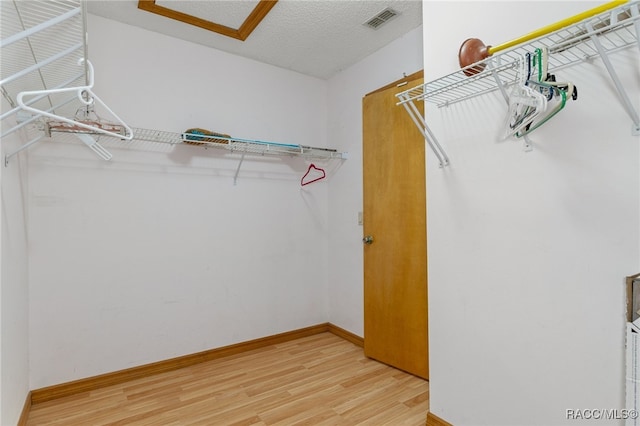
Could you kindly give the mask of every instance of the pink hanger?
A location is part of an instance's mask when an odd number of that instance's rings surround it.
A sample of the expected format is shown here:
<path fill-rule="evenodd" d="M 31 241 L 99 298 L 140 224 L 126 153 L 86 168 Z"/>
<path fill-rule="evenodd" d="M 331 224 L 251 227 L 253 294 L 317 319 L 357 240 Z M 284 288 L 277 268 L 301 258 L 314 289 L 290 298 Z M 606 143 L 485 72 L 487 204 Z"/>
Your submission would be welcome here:
<path fill-rule="evenodd" d="M 316 167 L 313 163 L 311 164 L 310 164 L 307 171 L 301 180 L 301 186 L 305 186 L 306 185 L 322 179 L 326 176 L 324 169 Z M 322 175 L 306 182 L 304 181 L 305 179 L 310 173 L 312 169 L 315 170 L 319 171 L 323 174 Z"/>

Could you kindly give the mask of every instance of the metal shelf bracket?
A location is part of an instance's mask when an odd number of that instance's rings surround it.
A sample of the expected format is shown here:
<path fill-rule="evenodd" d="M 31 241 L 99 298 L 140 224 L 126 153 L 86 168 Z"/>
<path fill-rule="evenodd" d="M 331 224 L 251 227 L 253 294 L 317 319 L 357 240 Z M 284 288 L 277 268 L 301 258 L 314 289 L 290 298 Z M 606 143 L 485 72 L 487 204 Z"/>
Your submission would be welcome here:
<path fill-rule="evenodd" d="M 635 135 L 640 134 L 640 118 L 620 80 L 620 79 L 603 46 L 599 38 L 595 32 L 592 22 L 588 22 L 584 25 L 588 30 L 590 34 L 590 37 L 608 73 L 618 92 L 623 107 L 631 119 L 632 121 L 632 134 Z M 635 4 L 635 16 L 638 17 L 638 4 Z M 638 20 L 635 21 L 636 31 L 640 23 Z M 613 24 L 616 17 L 612 14 L 611 21 Z M 640 37 L 637 33 L 636 37 Z"/>
<path fill-rule="evenodd" d="M 449 165 L 449 159 L 446 153 L 438 141 L 436 137 L 427 124 L 423 116 L 415 105 L 412 99 L 407 96 L 402 96 L 398 95 L 401 100 L 399 103 L 403 105 L 409 115 L 414 123 L 420 131 L 428 145 L 436 156 L 439 162 L 439 167 L 444 167 Z"/>

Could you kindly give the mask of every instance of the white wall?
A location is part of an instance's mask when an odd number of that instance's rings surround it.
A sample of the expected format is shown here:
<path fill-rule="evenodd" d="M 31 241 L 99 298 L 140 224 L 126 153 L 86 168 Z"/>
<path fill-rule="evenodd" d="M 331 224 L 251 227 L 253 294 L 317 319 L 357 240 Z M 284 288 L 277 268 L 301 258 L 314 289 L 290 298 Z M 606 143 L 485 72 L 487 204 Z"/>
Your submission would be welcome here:
<path fill-rule="evenodd" d="M 566 409 L 624 408 L 624 277 L 640 270 L 640 217 L 639 138 L 631 135 L 631 121 L 624 111 L 599 60 L 559 72 L 558 78 L 576 83 L 580 97 L 532 135 L 533 152 L 523 152 L 521 141 L 495 142 L 506 107 L 500 94 L 483 96 L 442 109 L 428 107 L 426 118 L 451 158 L 451 166 L 440 170 L 432 155 L 427 152 L 430 349 L 430 410 L 455 425 L 503 425 L 622 424 L 618 422 L 567 420 Z M 423 11 L 425 79 L 430 80 L 457 70 L 457 50 L 464 39 L 475 36 L 490 44 L 497 44 L 598 4 L 585 2 L 554 2 L 552 9 L 539 2 L 425 2 Z M 636 48 L 612 56 L 636 108 L 640 109 L 640 70 Z"/>
<path fill-rule="evenodd" d="M 329 96 L 328 139 L 342 150 L 349 152 L 349 159 L 330 180 L 329 199 L 329 266 L 330 322 L 363 337 L 363 289 L 362 228 L 357 221 L 357 213 L 362 210 L 362 98 L 368 93 L 422 69 L 422 26 L 412 31 L 356 64 L 338 74 L 329 80 Z"/>
<path fill-rule="evenodd" d="M 184 146 L 174 147 L 141 142 L 104 142 L 115 158 L 106 164 L 78 142 L 60 141 L 37 145 L 29 151 L 30 359 L 32 389 L 104 373 L 313 325 L 327 321 L 327 181 L 299 187 L 308 164 L 300 158 L 245 158 L 235 187 L 232 180 L 240 157 L 221 151 Z M 326 146 L 326 82 L 90 15 L 90 56 L 96 69 L 96 93 L 132 127 L 181 132 L 190 127 L 201 127 L 243 138 L 318 146 Z"/>
<path fill-rule="evenodd" d="M 0 308 L 0 424 L 5 425 L 16 424 L 23 408 L 29 390 L 28 351 L 28 283 L 25 210 L 25 197 L 27 180 L 25 159 L 14 157 L 8 167 L 0 166 L 1 182 L 0 216 L 1 222 L 0 233 L 2 238 L 0 248 L 1 255 Z M 19 147 L 20 141 L 14 134 L 2 139 L 1 159 Z"/>
<path fill-rule="evenodd" d="M 233 178 L 239 158 L 208 150 L 133 142 L 123 149 L 120 142 L 102 141 L 115 156 L 109 164 L 95 158 L 92 152 L 69 137 L 36 145 L 29 153 L 30 187 L 29 210 L 31 389 L 38 388 L 328 321 L 362 335 L 362 290 L 361 227 L 357 225 L 357 212 L 361 210 L 361 98 L 368 92 L 422 68 L 422 30 L 417 29 L 327 82 L 283 70 L 90 15 L 90 55 L 96 70 L 96 93 L 131 126 L 180 132 L 189 127 L 202 127 L 240 137 L 336 148 L 350 153 L 349 160 L 315 163 L 329 169 L 329 180 L 302 188 L 298 184 L 308 164 L 299 158 L 245 159 L 234 187 Z"/>

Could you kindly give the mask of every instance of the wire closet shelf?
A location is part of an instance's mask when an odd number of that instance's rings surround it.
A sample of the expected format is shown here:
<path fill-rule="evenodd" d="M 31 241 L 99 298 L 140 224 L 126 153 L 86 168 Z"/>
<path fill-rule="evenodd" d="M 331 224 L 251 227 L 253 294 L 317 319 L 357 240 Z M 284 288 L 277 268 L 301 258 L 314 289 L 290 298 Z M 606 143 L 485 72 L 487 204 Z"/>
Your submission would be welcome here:
<path fill-rule="evenodd" d="M 28 141 L 15 151 L 5 156 L 5 166 L 11 157 L 46 137 L 50 137 L 52 128 L 78 129 L 90 133 L 117 137 L 128 140 L 132 138 L 131 130 L 93 91 L 93 67 L 88 58 L 86 9 L 83 2 L 78 0 L 52 0 L 44 1 L 0 2 L 2 23 L 0 83 L 2 95 L 2 138 L 21 130 L 21 138 Z M 105 160 L 111 156 L 92 138 L 84 134 L 77 137 Z M 108 114 L 109 123 L 104 122 L 97 113 Z"/>
<path fill-rule="evenodd" d="M 574 65 L 598 58 L 602 59 L 620 95 L 625 108 L 633 121 L 633 133 L 640 132 L 640 119 L 621 84 L 608 58 L 609 54 L 640 44 L 640 1 L 633 1 L 541 36 L 489 57 L 452 73 L 409 89 L 396 95 L 398 99 L 397 105 L 403 105 L 423 134 L 438 158 L 442 167 L 448 165 L 448 158 L 418 111 L 414 103 L 420 101 L 428 102 L 441 108 L 499 90 L 507 100 L 507 89 L 520 80 L 521 61 L 526 53 L 545 46 L 548 50 L 548 72 L 552 73 Z"/>
<path fill-rule="evenodd" d="M 45 138 L 50 138 L 59 133 L 73 134 L 103 159 L 110 160 L 112 155 L 98 143 L 98 137 L 126 141 L 134 140 L 170 144 L 186 143 L 203 147 L 221 149 L 244 155 L 259 155 L 299 156 L 309 160 L 347 159 L 347 154 L 333 149 L 221 136 L 210 137 L 199 134 L 181 133 L 128 127 L 92 90 L 94 81 L 93 67 L 88 59 L 86 3 L 81 0 L 50 0 L 46 1 L 1 2 L 1 51 L 0 84 L 2 96 L 1 138 L 20 131 L 20 138 L 27 141 L 13 152 L 5 155 L 5 167 L 12 157 Z M 98 107 L 100 112 L 108 114 L 107 121 L 101 118 L 94 106 Z"/>
<path fill-rule="evenodd" d="M 177 133 L 173 132 L 148 129 L 134 128 L 134 140 L 170 144 L 190 143 L 204 146 L 206 148 L 213 148 L 226 150 L 242 154 L 263 155 L 282 155 L 299 156 L 311 159 L 347 159 L 347 153 L 337 151 L 336 149 L 314 147 L 302 145 L 281 143 L 222 136 L 210 136 L 193 133 Z"/>

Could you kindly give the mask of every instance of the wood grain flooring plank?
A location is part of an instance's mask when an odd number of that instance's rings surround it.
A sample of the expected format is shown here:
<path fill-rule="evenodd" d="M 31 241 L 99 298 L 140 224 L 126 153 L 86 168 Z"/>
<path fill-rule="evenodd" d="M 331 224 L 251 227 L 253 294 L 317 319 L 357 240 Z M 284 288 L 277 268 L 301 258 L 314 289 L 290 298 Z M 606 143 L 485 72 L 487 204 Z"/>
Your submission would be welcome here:
<path fill-rule="evenodd" d="M 217 359 L 103 388 L 32 405 L 26 426 L 158 426 L 197 426 L 356 425 L 424 425 L 428 408 L 429 382 L 365 357 L 362 348 L 331 333 L 324 332 Z"/>

